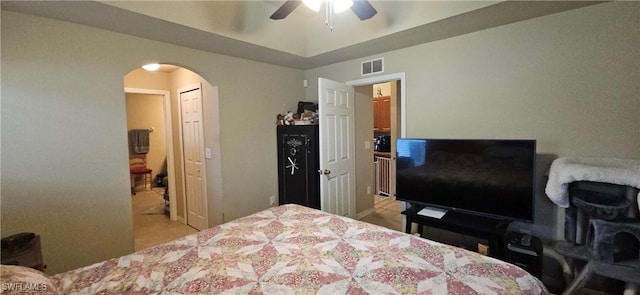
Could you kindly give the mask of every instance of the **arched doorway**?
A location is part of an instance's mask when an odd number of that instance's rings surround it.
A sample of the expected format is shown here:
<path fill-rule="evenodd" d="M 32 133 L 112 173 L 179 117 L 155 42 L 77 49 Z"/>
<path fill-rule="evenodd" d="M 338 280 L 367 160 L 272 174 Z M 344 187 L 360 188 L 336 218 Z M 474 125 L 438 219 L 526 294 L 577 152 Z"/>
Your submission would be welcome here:
<path fill-rule="evenodd" d="M 202 113 L 204 117 L 202 145 L 198 150 L 204 158 L 203 166 L 206 171 L 206 178 L 202 181 L 206 183 L 203 205 L 204 212 L 208 217 L 203 227 L 208 227 L 222 223 L 222 203 L 220 181 L 220 156 L 218 94 L 217 87 L 213 85 L 196 73 L 183 67 L 171 65 L 162 65 L 158 71 L 150 72 L 140 69 L 134 69 L 124 77 L 125 93 L 140 93 L 152 95 L 159 95 L 163 97 L 166 122 L 166 176 L 167 190 L 169 197 L 170 221 L 185 224 L 189 223 L 187 211 L 187 194 L 184 165 L 184 155 L 183 136 L 181 123 L 182 117 L 180 102 L 180 90 L 188 86 L 201 85 L 202 101 Z M 134 229 L 138 225 L 134 224 Z"/>

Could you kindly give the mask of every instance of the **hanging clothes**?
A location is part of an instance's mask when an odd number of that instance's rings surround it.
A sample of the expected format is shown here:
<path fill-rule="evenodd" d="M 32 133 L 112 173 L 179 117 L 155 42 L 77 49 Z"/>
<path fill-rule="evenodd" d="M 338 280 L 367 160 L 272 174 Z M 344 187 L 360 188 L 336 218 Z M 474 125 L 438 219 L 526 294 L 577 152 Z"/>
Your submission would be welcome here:
<path fill-rule="evenodd" d="M 150 129 L 133 129 L 129 131 L 129 144 L 131 152 L 137 154 L 147 154 L 149 151 L 149 141 Z"/>

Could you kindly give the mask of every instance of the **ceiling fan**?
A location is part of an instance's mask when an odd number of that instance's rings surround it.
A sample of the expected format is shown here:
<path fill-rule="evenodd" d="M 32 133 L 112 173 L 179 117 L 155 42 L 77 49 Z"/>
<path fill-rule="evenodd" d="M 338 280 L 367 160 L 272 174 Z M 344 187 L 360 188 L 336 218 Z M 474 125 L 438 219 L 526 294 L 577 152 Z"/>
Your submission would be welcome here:
<path fill-rule="evenodd" d="M 327 10 L 328 14 L 331 7 L 336 13 L 350 8 L 360 20 L 367 20 L 377 14 L 377 10 L 366 0 L 326 0 Z M 321 0 L 288 0 L 283 4 L 270 16 L 271 19 L 278 20 L 286 18 L 291 12 L 304 2 L 309 7 L 317 12 L 320 8 L 321 4 Z"/>

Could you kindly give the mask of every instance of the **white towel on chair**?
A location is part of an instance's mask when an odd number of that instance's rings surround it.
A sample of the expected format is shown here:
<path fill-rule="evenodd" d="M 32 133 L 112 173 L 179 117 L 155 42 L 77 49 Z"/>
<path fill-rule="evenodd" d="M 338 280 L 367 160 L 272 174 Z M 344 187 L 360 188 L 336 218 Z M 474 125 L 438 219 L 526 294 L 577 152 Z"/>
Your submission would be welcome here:
<path fill-rule="evenodd" d="M 550 200 L 559 206 L 565 208 L 569 207 L 568 188 L 569 183 L 576 181 L 588 181 L 609 183 L 613 184 L 624 185 L 640 188 L 640 160 L 609 158 L 583 158 L 575 157 L 571 158 L 566 157 L 555 159 L 550 168 L 549 177 L 545 191 Z M 638 195 L 638 205 L 640 210 L 640 192 Z"/>

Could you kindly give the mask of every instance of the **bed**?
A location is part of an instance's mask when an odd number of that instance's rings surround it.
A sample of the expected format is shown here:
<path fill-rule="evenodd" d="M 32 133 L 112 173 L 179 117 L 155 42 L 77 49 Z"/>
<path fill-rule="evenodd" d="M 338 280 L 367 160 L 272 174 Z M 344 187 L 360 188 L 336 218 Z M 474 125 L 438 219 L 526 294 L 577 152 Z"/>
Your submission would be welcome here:
<path fill-rule="evenodd" d="M 48 290 L 55 289 L 62 294 L 249 294 L 548 294 L 540 281 L 520 268 L 508 263 L 461 249 L 348 218 L 297 205 L 290 204 L 271 208 L 179 239 L 134 253 L 48 277 L 52 286 Z"/>

